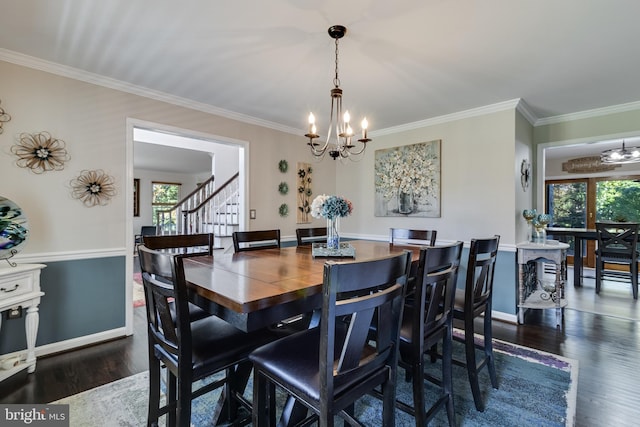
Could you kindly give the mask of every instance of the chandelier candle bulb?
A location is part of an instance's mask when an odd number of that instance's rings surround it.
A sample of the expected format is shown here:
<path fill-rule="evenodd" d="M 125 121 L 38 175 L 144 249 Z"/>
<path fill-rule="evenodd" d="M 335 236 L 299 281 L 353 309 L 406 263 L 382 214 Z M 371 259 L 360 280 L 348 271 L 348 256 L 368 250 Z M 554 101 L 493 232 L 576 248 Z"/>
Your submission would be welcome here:
<path fill-rule="evenodd" d="M 362 135 L 363 139 L 366 139 L 367 137 L 367 132 L 368 122 L 366 118 L 366 117 L 362 120 L 361 124 L 362 130 Z"/>

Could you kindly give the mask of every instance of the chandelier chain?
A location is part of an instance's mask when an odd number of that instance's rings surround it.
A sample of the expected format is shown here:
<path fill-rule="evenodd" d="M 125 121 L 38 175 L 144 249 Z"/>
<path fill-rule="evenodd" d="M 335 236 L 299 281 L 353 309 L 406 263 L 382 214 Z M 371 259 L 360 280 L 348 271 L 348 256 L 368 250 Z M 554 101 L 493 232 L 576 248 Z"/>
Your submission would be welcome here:
<path fill-rule="evenodd" d="M 340 82 L 338 74 L 338 60 L 339 50 L 338 46 L 339 42 L 339 39 L 335 39 L 335 70 L 334 85 L 337 89 L 340 85 Z"/>

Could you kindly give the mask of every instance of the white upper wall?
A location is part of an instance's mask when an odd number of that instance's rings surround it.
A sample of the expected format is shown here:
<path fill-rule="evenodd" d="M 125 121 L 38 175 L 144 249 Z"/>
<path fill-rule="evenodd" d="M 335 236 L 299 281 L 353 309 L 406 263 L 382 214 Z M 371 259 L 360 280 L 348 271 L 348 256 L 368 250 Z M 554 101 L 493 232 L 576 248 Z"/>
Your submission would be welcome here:
<path fill-rule="evenodd" d="M 495 234 L 501 235 L 501 245 L 515 244 L 514 199 L 514 166 L 515 162 L 514 143 L 514 109 L 479 116 L 466 118 L 390 135 L 377 137 L 370 143 L 362 161 L 337 166 L 337 192 L 351 199 L 354 205 L 354 214 L 341 221 L 341 228 L 347 233 L 376 237 L 387 236 L 389 227 L 437 229 L 439 241 L 469 240 L 475 237 L 489 237 Z M 431 141 L 442 140 L 441 149 L 441 218 L 374 217 L 374 150 Z"/>
<path fill-rule="evenodd" d="M 304 137 L 244 123 L 195 110 L 0 61 L 0 98 L 3 107 L 12 118 L 3 127 L 4 131 L 0 136 L 0 194 L 14 201 L 25 210 L 30 224 L 30 238 L 21 253 L 30 255 L 65 252 L 85 252 L 124 249 L 135 230 L 127 231 L 127 221 L 132 221 L 132 213 L 127 207 L 132 199 L 128 180 L 134 178 L 127 164 L 127 119 L 157 123 L 202 134 L 247 142 L 250 166 L 248 187 L 250 198 L 246 211 L 256 208 L 257 218 L 248 222 L 248 229 L 280 228 L 284 236 L 294 236 L 296 227 L 295 206 L 297 193 L 291 191 L 285 196 L 278 194 L 278 184 L 285 180 L 293 190 L 296 182 L 296 161 L 311 161 Z M 63 170 L 38 175 L 17 166 L 10 149 L 19 133 L 46 131 L 65 142 L 71 158 Z M 114 177 L 118 193 L 107 206 L 86 207 L 70 196 L 69 181 L 82 170 L 102 169 Z M 314 192 L 332 192 L 335 187 L 335 164 L 327 160 L 314 165 Z M 288 203 L 292 214 L 283 219 L 277 214 L 280 203 Z M 287 175 L 278 172 L 278 162 L 285 158 L 291 166 Z"/>

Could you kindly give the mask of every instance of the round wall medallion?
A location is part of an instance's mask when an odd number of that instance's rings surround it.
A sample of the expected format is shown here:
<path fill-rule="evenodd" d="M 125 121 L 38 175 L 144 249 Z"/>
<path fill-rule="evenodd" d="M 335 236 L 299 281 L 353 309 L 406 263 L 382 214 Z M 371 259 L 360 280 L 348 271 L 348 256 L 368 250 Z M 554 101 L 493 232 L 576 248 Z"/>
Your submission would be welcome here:
<path fill-rule="evenodd" d="M 285 182 L 281 182 L 279 185 L 278 190 L 280 194 L 285 195 L 288 193 L 289 189 L 288 184 Z"/>

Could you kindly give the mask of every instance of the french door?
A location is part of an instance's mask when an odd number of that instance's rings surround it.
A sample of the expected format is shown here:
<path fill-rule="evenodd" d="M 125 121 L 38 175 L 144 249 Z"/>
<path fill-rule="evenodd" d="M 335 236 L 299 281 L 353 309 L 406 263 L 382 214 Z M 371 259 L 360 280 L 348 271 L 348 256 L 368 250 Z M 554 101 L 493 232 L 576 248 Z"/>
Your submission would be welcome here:
<path fill-rule="evenodd" d="M 552 222 L 549 226 L 560 227 L 594 229 L 596 222 L 604 220 L 619 221 L 640 222 L 640 175 L 624 176 L 570 179 L 566 180 L 546 180 L 545 207 L 545 212 L 552 214 Z M 595 267 L 595 241 L 587 241 L 583 251 L 585 257 L 583 261 L 585 267 Z M 572 262 L 573 249 L 575 242 L 569 241 L 570 246 L 568 262 Z"/>

